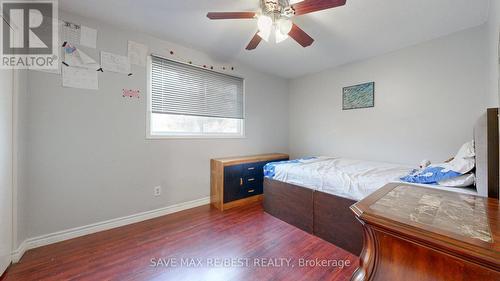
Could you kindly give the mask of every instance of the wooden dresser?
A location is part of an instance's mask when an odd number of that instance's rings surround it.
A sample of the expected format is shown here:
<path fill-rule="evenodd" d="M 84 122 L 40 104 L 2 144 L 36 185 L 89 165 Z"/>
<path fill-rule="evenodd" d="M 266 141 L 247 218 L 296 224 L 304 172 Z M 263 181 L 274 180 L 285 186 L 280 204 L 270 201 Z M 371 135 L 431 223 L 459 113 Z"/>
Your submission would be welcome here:
<path fill-rule="evenodd" d="M 404 184 L 389 184 L 351 207 L 354 212 L 363 225 L 364 233 L 364 248 L 360 257 L 360 267 L 350 280 L 423 280 L 475 280 L 500 280 L 500 212 L 498 200 Z"/>
<path fill-rule="evenodd" d="M 263 169 L 264 165 L 270 162 L 289 160 L 288 154 L 268 154 L 249 156 L 211 159 L 211 204 L 216 208 L 222 211 L 224 210 L 262 200 L 263 186 L 263 178 L 264 180 Z"/>

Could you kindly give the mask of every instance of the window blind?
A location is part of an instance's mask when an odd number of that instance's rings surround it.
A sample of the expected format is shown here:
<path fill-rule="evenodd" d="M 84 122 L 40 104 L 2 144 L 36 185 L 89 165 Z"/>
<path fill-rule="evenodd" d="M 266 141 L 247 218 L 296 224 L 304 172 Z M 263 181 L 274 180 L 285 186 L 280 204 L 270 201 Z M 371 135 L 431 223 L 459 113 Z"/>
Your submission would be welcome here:
<path fill-rule="evenodd" d="M 192 66 L 155 56 L 152 56 L 151 83 L 151 109 L 153 113 L 185 115 L 199 116 L 221 118 L 244 119 L 244 114 L 243 79 Z"/>

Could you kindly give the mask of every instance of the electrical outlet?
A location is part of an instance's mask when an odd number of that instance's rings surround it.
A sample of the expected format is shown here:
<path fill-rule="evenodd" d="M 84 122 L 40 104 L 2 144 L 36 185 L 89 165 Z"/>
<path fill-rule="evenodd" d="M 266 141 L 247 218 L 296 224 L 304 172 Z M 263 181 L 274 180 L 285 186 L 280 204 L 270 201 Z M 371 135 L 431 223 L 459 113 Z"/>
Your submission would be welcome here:
<path fill-rule="evenodd" d="M 161 194 L 161 186 L 156 186 L 155 188 L 154 186 L 154 190 L 153 194 L 155 197 L 159 197 Z"/>

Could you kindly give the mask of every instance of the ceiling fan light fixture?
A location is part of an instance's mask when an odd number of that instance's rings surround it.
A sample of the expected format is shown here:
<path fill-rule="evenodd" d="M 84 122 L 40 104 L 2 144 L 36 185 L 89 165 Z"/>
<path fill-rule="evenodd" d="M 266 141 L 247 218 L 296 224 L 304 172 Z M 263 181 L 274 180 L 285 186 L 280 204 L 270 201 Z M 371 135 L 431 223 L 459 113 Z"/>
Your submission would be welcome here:
<path fill-rule="evenodd" d="M 293 24 L 292 20 L 291 20 L 287 18 L 282 18 L 277 21 L 277 30 L 278 28 L 282 35 L 288 35 L 292 28 Z"/>
<path fill-rule="evenodd" d="M 265 33 L 265 34 L 270 33 L 273 25 L 273 21 L 272 18 L 266 15 L 259 15 L 258 18 L 257 24 L 259 31 Z"/>
<path fill-rule="evenodd" d="M 268 42 L 271 34 L 273 25 L 273 21 L 272 18 L 266 15 L 259 15 L 258 18 L 257 24 L 259 32 L 258 31 L 258 36 L 260 36 L 264 41 Z"/>
<path fill-rule="evenodd" d="M 275 31 L 275 35 L 276 43 L 280 43 L 286 40 L 289 36 L 287 34 L 283 34 L 279 28 L 277 27 Z"/>

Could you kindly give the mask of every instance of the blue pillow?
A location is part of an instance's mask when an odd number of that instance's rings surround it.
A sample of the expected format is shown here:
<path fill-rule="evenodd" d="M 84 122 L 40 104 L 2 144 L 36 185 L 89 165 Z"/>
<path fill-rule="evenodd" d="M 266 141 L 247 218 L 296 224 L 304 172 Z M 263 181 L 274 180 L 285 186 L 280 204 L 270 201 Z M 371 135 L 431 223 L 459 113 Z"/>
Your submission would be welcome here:
<path fill-rule="evenodd" d="M 402 181 L 411 183 L 432 184 L 436 184 L 441 181 L 446 180 L 460 176 L 461 174 L 457 172 L 441 167 L 428 167 L 422 171 L 417 170 L 413 170 L 410 174 L 406 176 L 401 178 Z"/>

